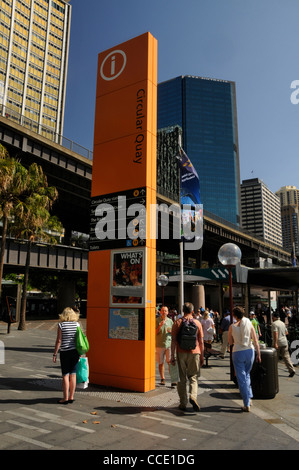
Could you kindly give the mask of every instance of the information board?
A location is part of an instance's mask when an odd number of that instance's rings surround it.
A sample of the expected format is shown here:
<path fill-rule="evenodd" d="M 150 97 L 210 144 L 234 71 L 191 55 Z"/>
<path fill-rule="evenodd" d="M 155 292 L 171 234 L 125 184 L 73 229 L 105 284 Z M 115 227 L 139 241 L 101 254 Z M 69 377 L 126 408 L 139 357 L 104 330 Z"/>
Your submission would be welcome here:
<path fill-rule="evenodd" d="M 145 245 L 146 233 L 146 187 L 140 187 L 121 192 L 92 197 L 91 201 L 90 218 L 90 251 L 94 251 L 135 246 L 141 246 Z"/>

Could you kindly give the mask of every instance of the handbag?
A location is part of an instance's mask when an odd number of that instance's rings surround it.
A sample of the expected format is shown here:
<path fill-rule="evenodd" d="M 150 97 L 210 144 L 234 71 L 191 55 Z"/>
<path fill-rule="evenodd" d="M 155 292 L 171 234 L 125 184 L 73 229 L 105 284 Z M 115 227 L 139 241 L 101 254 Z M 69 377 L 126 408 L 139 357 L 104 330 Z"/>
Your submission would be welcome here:
<path fill-rule="evenodd" d="M 216 334 L 216 332 L 215 328 L 211 326 L 211 328 L 210 326 L 207 330 L 206 329 L 207 333 L 214 335 Z"/>
<path fill-rule="evenodd" d="M 169 363 L 170 376 L 171 378 L 171 383 L 176 383 L 180 381 L 179 374 L 178 365 L 176 360 L 175 364 Z"/>
<path fill-rule="evenodd" d="M 76 336 L 76 348 L 79 355 L 82 355 L 87 353 L 89 349 L 89 343 L 87 338 L 84 334 L 80 326 L 77 327 Z"/>
<path fill-rule="evenodd" d="M 85 357 L 81 357 L 78 362 L 77 364 L 76 373 L 76 379 L 77 383 L 83 383 L 88 382 L 88 359 Z"/>

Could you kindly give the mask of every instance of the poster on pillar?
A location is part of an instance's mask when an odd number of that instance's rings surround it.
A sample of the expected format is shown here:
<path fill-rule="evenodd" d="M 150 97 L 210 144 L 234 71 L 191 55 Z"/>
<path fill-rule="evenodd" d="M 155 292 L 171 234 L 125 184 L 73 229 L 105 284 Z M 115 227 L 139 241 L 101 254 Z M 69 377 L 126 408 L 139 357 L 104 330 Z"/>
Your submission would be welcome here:
<path fill-rule="evenodd" d="M 156 205 L 157 171 L 156 151 L 157 141 L 157 41 L 150 33 L 146 33 L 99 53 L 96 97 L 90 219 L 90 244 L 88 274 L 87 320 L 87 334 L 91 346 L 88 354 L 90 370 L 90 383 L 144 392 L 155 389 L 155 316 L 156 294 L 156 239 L 150 235 L 155 232 L 155 218 L 150 217 L 152 205 Z"/>
<path fill-rule="evenodd" d="M 145 249 L 131 249 L 127 250 L 115 250 L 111 252 L 111 280 L 110 284 L 111 288 L 110 293 L 110 306 L 130 306 L 134 304 L 140 306 L 144 306 L 145 296 L 145 272 L 146 264 Z"/>

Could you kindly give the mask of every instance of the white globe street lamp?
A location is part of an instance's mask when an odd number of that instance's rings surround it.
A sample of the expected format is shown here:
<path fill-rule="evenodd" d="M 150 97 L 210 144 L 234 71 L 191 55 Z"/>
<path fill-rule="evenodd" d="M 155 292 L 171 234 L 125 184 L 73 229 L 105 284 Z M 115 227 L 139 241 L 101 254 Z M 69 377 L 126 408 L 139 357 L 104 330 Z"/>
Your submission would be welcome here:
<path fill-rule="evenodd" d="M 162 287 L 162 307 L 164 304 L 164 287 L 166 287 L 169 281 L 168 277 L 166 275 L 162 274 L 158 276 L 157 280 L 157 284 L 161 287 Z"/>
<path fill-rule="evenodd" d="M 240 248 L 236 245 L 232 243 L 227 243 L 223 245 L 219 248 L 218 254 L 218 258 L 221 263 L 226 266 L 235 266 L 240 263 L 241 258 L 242 254 Z"/>
<path fill-rule="evenodd" d="M 229 287 L 230 309 L 230 323 L 233 324 L 233 298 L 232 275 L 232 267 L 234 267 L 240 263 L 242 254 L 240 248 L 236 245 L 232 243 L 226 243 L 219 248 L 218 254 L 218 258 L 221 263 L 228 268 L 229 272 Z M 235 382 L 235 376 L 232 363 L 232 346 L 230 346 L 230 366 L 231 380 Z"/>

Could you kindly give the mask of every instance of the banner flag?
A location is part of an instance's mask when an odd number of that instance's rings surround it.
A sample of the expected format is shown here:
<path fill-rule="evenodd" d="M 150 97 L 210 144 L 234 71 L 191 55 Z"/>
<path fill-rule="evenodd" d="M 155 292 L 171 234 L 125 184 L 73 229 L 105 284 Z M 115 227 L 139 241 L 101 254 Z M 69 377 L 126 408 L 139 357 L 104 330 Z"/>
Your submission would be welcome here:
<path fill-rule="evenodd" d="M 192 250 L 197 250 L 202 247 L 203 239 L 203 206 L 200 201 L 200 187 L 198 174 L 184 150 L 181 148 L 178 158 L 181 172 L 180 185 L 181 207 L 181 241 L 185 241 L 185 249 Z"/>
<path fill-rule="evenodd" d="M 293 243 L 292 247 L 291 256 L 292 262 L 292 266 L 296 267 L 297 265 L 297 259 L 295 253 L 295 248 Z"/>
<path fill-rule="evenodd" d="M 197 172 L 187 155 L 181 147 L 179 158 L 178 156 L 180 166 L 181 174 L 180 186 L 181 198 L 181 204 L 188 204 L 192 206 L 201 204 L 200 199 L 200 189 L 199 178 Z"/>

